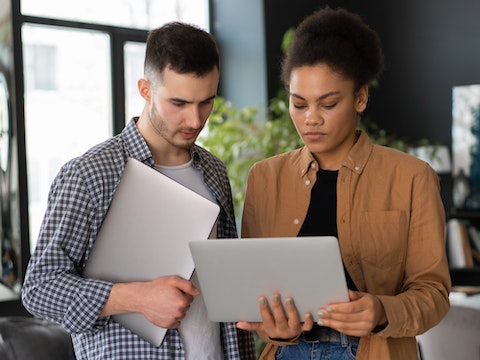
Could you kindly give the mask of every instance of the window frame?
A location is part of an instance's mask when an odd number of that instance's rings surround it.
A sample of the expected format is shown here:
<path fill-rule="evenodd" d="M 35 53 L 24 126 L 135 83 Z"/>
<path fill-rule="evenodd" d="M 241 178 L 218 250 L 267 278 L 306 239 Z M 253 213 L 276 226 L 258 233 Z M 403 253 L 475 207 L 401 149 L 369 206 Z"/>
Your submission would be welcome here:
<path fill-rule="evenodd" d="M 23 72 L 24 64 L 22 34 L 22 28 L 24 24 L 42 25 L 63 28 L 98 31 L 107 34 L 110 38 L 111 67 L 112 119 L 112 136 L 120 133 L 125 126 L 126 111 L 124 45 L 128 42 L 134 42 L 145 43 L 148 35 L 148 30 L 115 26 L 26 15 L 21 13 L 21 0 L 11 0 L 12 32 L 13 36 L 14 82 L 14 88 L 12 98 L 13 130 L 17 138 L 18 169 L 21 247 L 21 264 L 19 277 L 23 280 L 27 265 L 31 255 L 30 250 L 29 216 L 28 181 L 25 135 L 24 89 L 24 76 Z M 0 300 L 0 316 L 15 315 L 21 315 L 26 316 L 30 315 L 22 305 L 20 298 L 13 300 Z M 209 0 L 209 20 L 212 25 L 213 1 Z"/>

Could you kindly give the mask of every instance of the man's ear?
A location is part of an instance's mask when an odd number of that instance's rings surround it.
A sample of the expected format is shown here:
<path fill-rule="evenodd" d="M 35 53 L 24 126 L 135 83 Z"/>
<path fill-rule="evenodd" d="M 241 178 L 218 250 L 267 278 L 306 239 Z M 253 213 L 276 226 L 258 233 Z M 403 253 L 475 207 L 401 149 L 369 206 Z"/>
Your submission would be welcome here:
<path fill-rule="evenodd" d="M 369 93 L 369 89 L 368 85 L 365 85 L 361 87 L 357 93 L 356 97 L 356 101 L 355 108 L 358 113 L 362 113 L 366 108 L 367 106 Z"/>
<path fill-rule="evenodd" d="M 145 101 L 150 102 L 151 96 L 151 85 L 149 81 L 146 79 L 142 78 L 138 80 L 137 84 L 139 92 L 142 97 Z"/>

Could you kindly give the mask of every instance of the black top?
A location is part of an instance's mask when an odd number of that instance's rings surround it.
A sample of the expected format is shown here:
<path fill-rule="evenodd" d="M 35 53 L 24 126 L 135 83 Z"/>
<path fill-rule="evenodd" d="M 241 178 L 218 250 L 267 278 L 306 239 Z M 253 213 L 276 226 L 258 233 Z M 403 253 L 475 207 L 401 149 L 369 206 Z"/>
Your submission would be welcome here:
<path fill-rule="evenodd" d="M 338 171 L 324 170 L 320 169 L 317 173 L 317 179 L 311 191 L 311 199 L 306 217 L 300 230 L 297 236 L 333 236 L 338 237 L 336 218 L 337 203 L 336 194 L 336 184 L 338 175 Z M 345 268 L 347 287 L 353 290 L 357 289 Z"/>

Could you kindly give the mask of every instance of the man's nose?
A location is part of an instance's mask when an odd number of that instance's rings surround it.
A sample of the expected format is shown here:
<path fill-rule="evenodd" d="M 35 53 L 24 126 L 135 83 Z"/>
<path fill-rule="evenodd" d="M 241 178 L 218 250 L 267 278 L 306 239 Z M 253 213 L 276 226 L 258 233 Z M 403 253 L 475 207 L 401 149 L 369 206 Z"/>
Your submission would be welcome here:
<path fill-rule="evenodd" d="M 200 109 L 196 106 L 192 106 L 188 114 L 187 122 L 189 127 L 197 129 L 201 127 L 203 125 L 203 121 Z"/>

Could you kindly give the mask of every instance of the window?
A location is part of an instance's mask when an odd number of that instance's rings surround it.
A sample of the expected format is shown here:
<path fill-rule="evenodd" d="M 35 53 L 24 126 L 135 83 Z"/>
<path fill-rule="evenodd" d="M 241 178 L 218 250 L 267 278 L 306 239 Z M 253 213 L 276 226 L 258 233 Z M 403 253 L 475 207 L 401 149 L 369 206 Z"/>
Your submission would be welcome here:
<path fill-rule="evenodd" d="M 148 30 L 172 20 L 179 20 L 193 23 L 209 30 L 209 7 L 208 0 L 88 0 L 76 1 L 54 0 L 21 0 L 21 13 L 29 15 L 66 20 L 134 28 Z"/>
<path fill-rule="evenodd" d="M 23 45 L 25 57 L 24 68 L 25 90 L 25 129 L 29 199 L 29 215 L 32 240 L 35 240 L 45 208 L 50 183 L 62 164 L 68 160 L 83 153 L 88 148 L 110 136 L 112 132 L 112 102 L 111 91 L 109 37 L 104 33 L 81 30 L 65 29 L 27 24 L 22 28 Z M 36 241 L 31 241 L 32 248 Z"/>
<path fill-rule="evenodd" d="M 24 57 L 24 63 L 27 70 L 32 75 L 29 81 L 26 85 L 28 90 L 57 90 L 56 63 L 57 56 L 56 51 L 56 47 L 51 45 L 34 44 L 30 46 L 25 46 Z"/>
<path fill-rule="evenodd" d="M 145 47 L 144 43 L 127 42 L 124 47 L 125 69 L 125 106 L 126 114 L 125 121 L 127 122 L 134 116 L 138 116 L 143 106 L 144 99 L 139 96 L 137 86 L 137 80 L 143 77 L 143 67 Z"/>
<path fill-rule="evenodd" d="M 143 100 L 137 92 L 137 79 L 143 76 L 143 62 L 147 30 L 161 25 L 169 21 L 178 20 L 192 23 L 209 30 L 209 0 L 86 0 L 79 2 L 59 0 L 21 0 L 21 11 L 25 20 L 22 26 L 24 83 L 25 87 L 25 128 L 30 244 L 30 250 L 33 251 L 46 206 L 49 188 L 61 165 L 72 158 L 80 155 L 91 147 L 118 132 L 132 116 L 139 115 L 143 107 Z M 125 81 L 118 81 L 122 73 Z M 122 55 L 123 61 L 115 61 Z"/>

